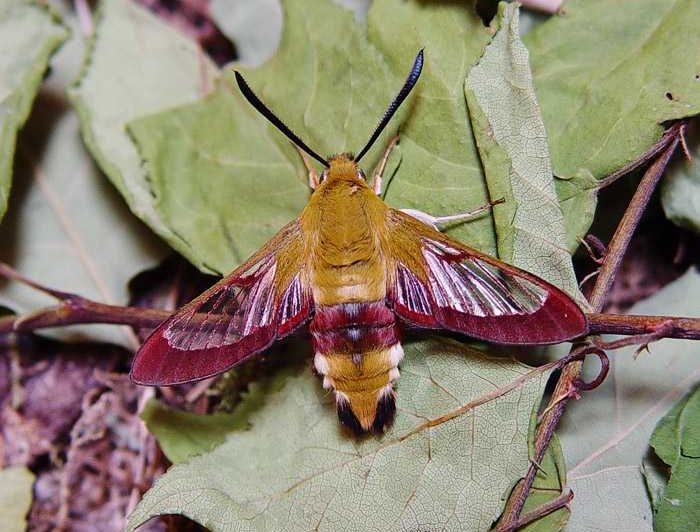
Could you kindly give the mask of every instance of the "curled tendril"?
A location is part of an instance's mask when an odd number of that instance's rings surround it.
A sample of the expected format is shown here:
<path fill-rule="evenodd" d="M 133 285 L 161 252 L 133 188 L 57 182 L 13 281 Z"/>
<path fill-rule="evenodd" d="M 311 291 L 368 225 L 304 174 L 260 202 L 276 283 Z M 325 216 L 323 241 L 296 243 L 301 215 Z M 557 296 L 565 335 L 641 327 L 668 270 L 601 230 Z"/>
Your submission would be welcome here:
<path fill-rule="evenodd" d="M 589 391 L 594 389 L 601 385 L 609 373 L 609 359 L 604 350 L 596 346 L 588 344 L 577 348 L 567 356 L 561 359 L 559 366 L 560 368 L 574 361 L 584 361 L 587 356 L 591 354 L 597 356 L 600 362 L 601 366 L 599 373 L 592 381 L 587 382 L 582 379 L 577 379 L 575 384 L 577 389 L 581 391 Z"/>

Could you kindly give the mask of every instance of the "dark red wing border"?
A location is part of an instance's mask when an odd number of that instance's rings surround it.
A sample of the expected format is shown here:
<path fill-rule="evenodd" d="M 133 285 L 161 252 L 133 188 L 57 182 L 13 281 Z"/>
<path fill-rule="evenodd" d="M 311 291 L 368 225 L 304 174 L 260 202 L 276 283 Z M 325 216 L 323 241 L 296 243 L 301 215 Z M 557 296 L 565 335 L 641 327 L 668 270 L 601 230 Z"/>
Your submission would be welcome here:
<path fill-rule="evenodd" d="M 202 379 L 216 375 L 229 369 L 246 359 L 268 348 L 273 342 L 275 337 L 268 328 L 259 330 L 235 344 L 222 348 L 215 348 L 191 350 L 177 350 L 172 348 L 160 330 L 156 331 L 146 342 L 137 354 L 131 369 L 131 378 L 134 383 L 146 385 L 174 385 Z"/>

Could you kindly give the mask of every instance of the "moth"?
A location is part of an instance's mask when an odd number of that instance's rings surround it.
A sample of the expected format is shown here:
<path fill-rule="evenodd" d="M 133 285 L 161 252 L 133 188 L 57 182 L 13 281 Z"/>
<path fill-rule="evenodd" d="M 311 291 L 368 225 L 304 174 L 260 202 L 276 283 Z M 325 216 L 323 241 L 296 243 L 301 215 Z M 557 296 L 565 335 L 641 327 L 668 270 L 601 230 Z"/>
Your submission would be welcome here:
<path fill-rule="evenodd" d="M 559 289 L 536 276 L 477 251 L 441 233 L 436 227 L 442 222 L 469 218 L 491 206 L 455 216 L 436 217 L 416 211 L 405 212 L 391 208 L 381 198 L 382 174 L 394 141 L 388 146 L 369 183 L 358 164 L 382 132 L 420 77 L 424 59 L 422 49 L 417 55 L 407 79 L 362 150 L 355 156 L 345 152 L 325 159 L 312 150 L 258 99 L 238 71 L 234 75 L 245 99 L 295 144 L 308 170 L 312 195 L 299 217 L 288 224 L 238 268 L 159 325 L 136 354 L 130 375 L 135 383 L 153 385 L 173 385 L 216 375 L 269 348 L 273 343 L 308 324 L 314 351 L 313 367 L 323 380 L 323 387 L 333 391 L 340 421 L 356 432 L 383 432 L 392 421 L 396 410 L 394 384 L 399 377 L 399 365 L 404 354 L 401 343 L 402 326 L 453 331 L 482 340 L 503 344 L 544 344 L 564 341 L 585 334 L 588 320 L 574 301 Z M 309 155 L 326 167 L 319 176 L 311 165 Z"/>

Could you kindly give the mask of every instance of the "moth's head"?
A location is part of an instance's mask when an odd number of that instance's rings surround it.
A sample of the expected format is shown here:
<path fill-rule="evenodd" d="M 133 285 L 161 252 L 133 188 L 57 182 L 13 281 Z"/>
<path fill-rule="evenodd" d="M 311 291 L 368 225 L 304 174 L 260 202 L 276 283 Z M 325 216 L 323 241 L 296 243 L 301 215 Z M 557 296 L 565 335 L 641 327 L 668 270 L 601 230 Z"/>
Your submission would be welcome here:
<path fill-rule="evenodd" d="M 366 181 L 366 176 L 355 160 L 352 154 L 348 153 L 342 153 L 328 157 L 328 168 L 321 174 L 321 182 L 336 180 L 355 180 Z"/>
<path fill-rule="evenodd" d="M 357 165 L 378 138 L 400 105 L 408 95 L 417 82 L 421 73 L 424 59 L 422 48 L 416 56 L 413 66 L 403 86 L 389 106 L 367 143 L 354 157 L 347 153 L 342 154 L 325 159 L 307 145 L 268 108 L 262 102 L 252 91 L 239 72 L 235 72 L 235 77 L 240 90 L 244 96 L 251 104 L 255 108 L 297 146 L 326 167 L 323 174 L 326 178 L 330 178 L 341 175 L 337 172 L 344 172 L 343 175 L 351 175 L 347 172 L 352 172 L 352 175 L 358 175 L 361 171 Z"/>

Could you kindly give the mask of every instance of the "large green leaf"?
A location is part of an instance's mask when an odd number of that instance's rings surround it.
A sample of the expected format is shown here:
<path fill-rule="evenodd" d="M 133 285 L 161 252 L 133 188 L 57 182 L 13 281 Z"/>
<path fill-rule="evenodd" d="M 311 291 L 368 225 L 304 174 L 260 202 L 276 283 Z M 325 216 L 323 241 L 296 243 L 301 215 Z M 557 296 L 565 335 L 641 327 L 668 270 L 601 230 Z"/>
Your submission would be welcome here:
<path fill-rule="evenodd" d="M 468 66 L 477 59 L 489 37 L 478 18 L 468 10 L 456 5 L 424 5 L 419 2 L 379 1 L 374 4 L 369 15 L 369 41 L 349 12 L 328 2 L 290 0 L 285 3 L 285 27 L 278 53 L 260 69 L 245 72 L 256 91 L 290 126 L 321 154 L 360 149 L 401 83 L 417 50 L 429 39 L 425 71 L 414 98 L 407 103 L 383 138 L 387 140 L 400 125 L 402 131 L 401 168 L 389 185 L 387 200 L 396 206 L 420 208 L 438 214 L 456 213 L 486 202 L 486 190 L 471 133 L 462 88 Z M 129 126 L 147 164 L 158 212 L 191 247 L 187 255 L 219 271 L 229 271 L 301 210 L 308 196 L 305 174 L 297 154 L 285 139 L 248 106 L 232 83 L 202 102 L 132 122 Z M 487 251 L 495 252 L 492 220 L 487 218 L 453 228 L 453 234 Z M 364 161 L 367 168 L 373 168 L 386 140 L 380 140 Z M 422 17 L 421 33 L 409 31 L 416 17 Z M 373 44 L 387 51 L 386 61 Z M 463 42 L 461 49 L 454 48 L 454 42 Z"/>
<path fill-rule="evenodd" d="M 15 466 L 0 470 L 0 529 L 4 532 L 24 532 L 27 526 L 26 517 L 32 502 L 32 488 L 34 481 L 34 475 L 26 468 L 22 466 Z"/>
<path fill-rule="evenodd" d="M 209 415 L 200 415 L 167 407 L 154 400 L 148 403 L 141 415 L 150 431 L 157 439 L 160 447 L 171 462 L 180 463 L 193 456 L 210 451 L 225 440 L 228 433 L 249 427 L 248 420 L 252 412 L 264 405 L 266 395 L 281 390 L 287 379 L 295 373 L 285 369 L 277 372 L 270 378 L 252 382 L 248 386 L 248 388 L 232 413 L 222 412 Z"/>
<path fill-rule="evenodd" d="M 652 512 L 642 473 L 642 461 L 647 450 L 649 438 L 656 424 L 666 411 L 700 381 L 700 360 L 697 343 L 685 340 L 664 339 L 651 345 L 650 352 L 634 358 L 635 346 L 611 352 L 610 373 L 604 384 L 567 408 L 559 434 L 568 466 L 568 482 L 575 492 L 570 523 L 571 530 L 585 529 L 614 530 L 623 522 L 628 530 L 644 531 L 652 529 Z M 693 269 L 648 300 L 636 305 L 629 311 L 634 314 L 700 316 L 700 274 Z M 586 373 L 586 379 L 598 370 L 594 361 Z"/>
<path fill-rule="evenodd" d="M 225 273 L 246 258 L 285 223 L 299 213 L 308 198 L 307 178 L 299 157 L 288 141 L 261 118 L 242 97 L 230 76 L 217 92 L 200 102 L 132 122 L 129 127 L 146 163 L 158 213 L 186 244 L 184 252 L 189 259 Z M 329 153 L 359 148 L 400 81 L 392 76 L 378 52 L 371 46 L 349 12 L 330 3 L 292 0 L 285 3 L 286 24 L 278 54 L 258 70 L 245 71 L 256 92 L 274 109 L 279 109 L 283 119 L 317 151 Z M 377 160 L 377 149 L 367 158 Z M 371 84 L 374 90 L 370 93 L 365 89 Z"/>
<path fill-rule="evenodd" d="M 369 40 L 382 50 L 397 77 L 405 77 L 407 60 L 420 48 L 425 47 L 425 68 L 413 102 L 406 110 L 404 122 L 400 126 L 401 136 L 401 166 L 390 183 L 385 198 L 395 207 L 420 209 L 435 215 L 443 215 L 466 211 L 486 203 L 489 199 L 478 153 L 473 138 L 464 92 L 464 81 L 470 67 L 477 62 L 490 38 L 490 34 L 470 6 L 452 2 L 430 2 L 394 0 L 373 1 L 368 17 Z M 492 216 L 485 216 L 478 220 L 453 226 L 448 233 L 475 247 L 496 255 L 496 240 Z"/>
<path fill-rule="evenodd" d="M 670 532 L 680 530 L 692 530 L 700 521 L 700 387 L 697 387 L 694 391 L 677 404 L 658 424 L 651 438 L 650 443 L 656 453 L 670 468 L 670 478 L 655 510 L 655 530 L 659 532 Z"/>
<path fill-rule="evenodd" d="M 338 424 L 332 399 L 305 365 L 284 382 L 282 390 L 268 394 L 265 405 L 254 410 L 249 419 L 252 430 L 231 432 L 221 446 L 171 468 L 150 490 L 128 520 L 131 529 L 156 514 L 183 513 L 214 531 L 263 529 L 272 530 L 346 529 L 359 522 L 366 529 L 424 529 L 486 530 L 501 511 L 503 493 L 525 472 L 528 464 L 528 423 L 533 408 L 539 401 L 547 374 L 524 378 L 530 368 L 505 357 L 492 357 L 449 339 L 433 339 L 407 345 L 398 392 L 398 413 L 393 427 L 383 437 L 351 438 Z"/>
<path fill-rule="evenodd" d="M 94 165 L 80 138 L 78 118 L 71 110 L 65 97 L 66 84 L 77 75 L 84 57 L 85 47 L 77 22 L 66 13 L 64 18 L 73 28 L 72 37 L 51 60 L 51 74 L 37 98 L 34 110 L 19 140 L 17 171 L 11 204 L 0 230 L 0 258 L 27 276 L 44 284 L 112 304 L 126 304 L 128 300 L 127 283 L 132 276 L 157 262 L 161 256 L 162 250 L 150 232 L 129 213 L 121 198 Z M 54 304 L 54 299 L 14 282 L 2 281 L 0 285 L 0 304 L 23 313 Z M 56 330 L 52 335 L 65 339 L 85 338 L 115 342 L 134 349 L 138 344 L 130 329 L 110 326 L 82 326 Z"/>
<path fill-rule="evenodd" d="M 51 55 L 67 37 L 66 29 L 55 14 L 51 13 L 47 7 L 34 2 L 11 0 L 0 0 L 0 220 L 7 209 L 11 181 L 17 131 L 24 123 L 27 117 Z"/>
<path fill-rule="evenodd" d="M 197 99 L 210 89 L 217 74 L 216 68 L 194 42 L 135 3 L 127 0 L 103 0 L 97 17 L 94 35 L 82 74 L 70 91 L 71 99 L 80 117 L 83 135 L 94 157 L 127 201 L 132 211 L 172 245 L 178 249 L 178 239 L 153 208 L 151 191 L 137 151 L 127 133 L 125 125 L 132 118 Z M 201 262 L 191 257 L 194 263 L 201 266 Z"/>
<path fill-rule="evenodd" d="M 525 42 L 531 51 L 534 77 L 551 146 L 555 175 L 567 179 L 582 171 L 600 178 L 635 159 L 659 139 L 663 131 L 662 122 L 700 113 L 700 84 L 697 77 L 700 65 L 700 33 L 696 31 L 700 20 L 700 4 L 694 0 L 623 0 L 613 4 L 605 0 L 569 0 L 562 15 L 554 17 L 525 36 Z"/>
<path fill-rule="evenodd" d="M 595 202 L 595 178 L 599 179 L 637 158 L 660 138 L 665 121 L 697 114 L 700 110 L 700 31 L 700 3 L 694 0 L 626 0 L 615 2 L 604 0 L 568 0 L 560 15 L 554 16 L 523 37 L 530 51 L 535 83 L 550 144 L 555 176 L 564 179 L 576 179 L 568 184 L 558 180 L 557 189 L 569 228 L 570 237 L 584 234 L 592 220 Z"/>
<path fill-rule="evenodd" d="M 563 288 L 582 303 L 586 301 L 580 292 L 567 247 L 567 237 L 563 214 L 556 195 L 545 131 L 534 91 L 528 60 L 528 52 L 519 38 L 518 10 L 516 5 L 501 3 L 496 21 L 499 27 L 478 63 L 470 71 L 465 84 L 465 92 L 485 172 L 486 181 L 492 198 L 506 198 L 505 204 L 494 207 L 494 215 L 497 231 L 499 256 L 505 260 L 523 268 Z"/>

